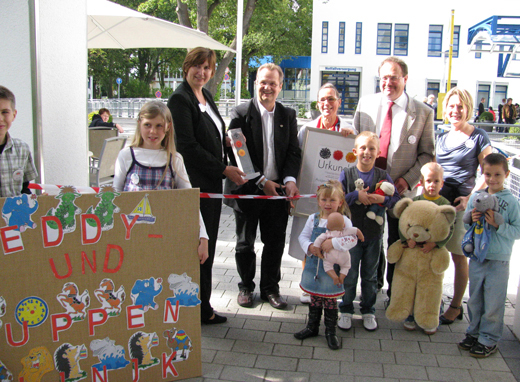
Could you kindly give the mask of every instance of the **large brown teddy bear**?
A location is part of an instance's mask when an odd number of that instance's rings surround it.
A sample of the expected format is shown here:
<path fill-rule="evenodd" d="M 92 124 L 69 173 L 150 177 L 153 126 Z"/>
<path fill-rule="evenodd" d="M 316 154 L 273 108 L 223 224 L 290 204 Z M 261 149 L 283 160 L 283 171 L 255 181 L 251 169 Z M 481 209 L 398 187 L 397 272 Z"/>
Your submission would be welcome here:
<path fill-rule="evenodd" d="M 396 203 L 393 212 L 399 219 L 399 230 L 406 239 L 411 239 L 418 244 L 413 249 L 398 241 L 388 248 L 387 262 L 396 264 L 392 284 L 392 295 L 390 304 L 386 312 L 386 318 L 395 321 L 404 321 L 409 315 L 414 314 L 415 322 L 429 334 L 434 334 L 439 323 L 438 319 L 442 293 L 444 272 L 449 266 L 450 260 L 448 250 L 436 247 L 426 254 L 422 250 L 422 244 L 426 242 L 439 242 L 448 237 L 451 226 L 455 220 L 456 210 L 450 206 L 439 206 L 429 201 L 413 201 L 407 197 Z"/>

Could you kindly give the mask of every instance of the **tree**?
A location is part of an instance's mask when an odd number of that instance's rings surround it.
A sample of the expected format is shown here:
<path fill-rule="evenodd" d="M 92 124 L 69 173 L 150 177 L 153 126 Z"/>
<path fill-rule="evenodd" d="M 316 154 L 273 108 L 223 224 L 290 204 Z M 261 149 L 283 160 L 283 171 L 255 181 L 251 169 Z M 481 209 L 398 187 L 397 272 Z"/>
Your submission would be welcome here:
<path fill-rule="evenodd" d="M 312 0 L 244 0 L 243 43 L 243 78 L 246 82 L 249 59 L 255 56 L 273 55 L 277 63 L 281 58 L 293 55 L 310 55 L 311 43 L 312 9 Z M 237 0 L 114 0 L 120 4 L 163 19 L 178 23 L 190 28 L 194 27 L 235 50 L 237 45 L 236 36 Z M 173 71 L 181 65 L 186 53 L 184 49 L 138 49 L 132 51 L 127 57 L 132 68 L 129 77 L 150 84 L 156 73 L 162 78 L 169 69 Z M 218 87 L 222 81 L 227 67 L 234 69 L 234 53 L 217 51 L 218 66 L 214 78 L 205 86 L 212 94 L 216 94 Z M 101 66 L 96 69 L 102 70 Z"/>
<path fill-rule="evenodd" d="M 312 0 L 244 0 L 243 35 L 243 63 L 242 72 L 246 81 L 249 59 L 254 56 L 274 55 L 278 62 L 283 57 L 294 55 L 310 55 L 312 28 Z M 193 8 L 196 8 L 196 17 L 198 29 L 236 50 L 236 0 L 214 0 L 209 6 L 207 0 L 177 0 L 177 18 L 184 26 L 191 27 L 194 16 Z M 206 86 L 215 95 L 218 86 L 222 81 L 226 67 L 230 66 L 235 54 L 229 51 L 224 54 L 219 63 L 215 76 Z"/>
<path fill-rule="evenodd" d="M 209 21 L 217 6 L 221 4 L 221 0 L 216 0 L 208 7 L 208 0 L 196 0 L 196 11 L 198 27 L 199 30 L 209 35 Z M 225 69 L 228 67 L 235 55 L 232 51 L 227 51 L 219 62 L 215 75 L 205 86 L 213 95 L 216 93 L 218 85 L 221 83 L 225 73 Z M 255 8 L 258 0 L 246 0 L 246 4 L 244 8 L 243 25 L 243 36 L 247 35 Z M 187 3 L 181 0 L 177 0 L 177 14 L 180 21 L 184 26 L 192 28 Z M 220 12 L 224 18 L 219 17 L 219 24 L 223 20 L 231 18 L 233 7 L 229 7 L 230 1 L 227 2 L 228 7 L 221 7 Z M 231 49 L 235 50 L 237 45 L 236 32 L 230 46 Z M 235 6 L 234 13 L 234 20 L 236 20 L 237 11 Z M 236 30 L 236 22 L 235 27 Z"/>

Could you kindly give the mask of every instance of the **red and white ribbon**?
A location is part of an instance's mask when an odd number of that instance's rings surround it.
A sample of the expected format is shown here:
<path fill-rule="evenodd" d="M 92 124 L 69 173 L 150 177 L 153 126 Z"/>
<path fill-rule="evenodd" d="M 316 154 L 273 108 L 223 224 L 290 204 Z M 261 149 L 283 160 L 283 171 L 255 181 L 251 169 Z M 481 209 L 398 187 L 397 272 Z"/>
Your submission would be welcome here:
<path fill-rule="evenodd" d="M 257 195 L 246 195 L 226 194 L 208 193 L 200 192 L 200 198 L 230 199 L 262 199 L 271 200 L 288 199 L 288 196 L 279 196 Z M 58 193 L 61 188 L 65 186 L 61 185 L 54 185 L 40 184 L 30 183 L 29 186 L 30 189 L 39 190 L 48 192 L 52 194 Z M 82 193 L 98 193 L 101 187 L 78 187 L 74 186 L 77 192 Z M 297 195 L 291 199 L 314 198 L 317 196 L 314 194 L 305 194 L 301 195 Z"/>

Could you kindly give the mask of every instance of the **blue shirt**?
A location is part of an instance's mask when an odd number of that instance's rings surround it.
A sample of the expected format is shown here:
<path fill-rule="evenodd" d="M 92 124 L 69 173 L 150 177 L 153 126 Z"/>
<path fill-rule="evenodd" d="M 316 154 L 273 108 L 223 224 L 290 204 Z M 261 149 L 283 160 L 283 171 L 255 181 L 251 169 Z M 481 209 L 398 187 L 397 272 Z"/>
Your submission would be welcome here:
<path fill-rule="evenodd" d="M 446 143 L 449 136 L 448 132 L 442 134 L 438 137 L 436 145 L 436 160 L 444 168 L 444 181 L 447 186 L 453 187 L 458 189 L 460 195 L 465 196 L 469 195 L 474 188 L 477 169 L 479 165 L 478 157 L 483 150 L 490 145 L 490 141 L 486 131 L 476 127 L 467 140 L 456 147 L 451 147 Z"/>

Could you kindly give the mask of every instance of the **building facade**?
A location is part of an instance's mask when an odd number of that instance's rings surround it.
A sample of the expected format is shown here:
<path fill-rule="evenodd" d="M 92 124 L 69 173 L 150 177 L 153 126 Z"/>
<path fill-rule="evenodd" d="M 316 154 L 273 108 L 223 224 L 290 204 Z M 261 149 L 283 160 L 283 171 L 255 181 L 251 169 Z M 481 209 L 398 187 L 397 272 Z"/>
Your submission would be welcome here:
<path fill-rule="evenodd" d="M 514 22 L 520 24 L 520 0 L 504 0 L 491 6 L 479 0 L 471 0 L 418 2 L 413 0 L 404 0 L 392 3 L 380 0 L 368 2 L 337 0 L 314 0 L 311 87 L 311 99 L 315 100 L 320 86 L 329 81 L 337 86 L 342 98 L 340 113 L 350 115 L 354 113 L 359 98 L 379 91 L 378 67 L 386 57 L 397 56 L 407 63 L 409 70 L 406 90 L 409 96 L 422 100 L 430 94 L 443 93 L 448 77 L 449 61 L 447 55 L 450 45 L 452 8 L 454 12 L 454 33 L 451 84 L 469 90 L 473 96 L 476 108 L 481 98 L 485 98 L 485 107 L 492 106 L 495 110 L 503 98 L 513 97 L 513 102 L 520 102 L 520 78 L 497 77 L 500 54 L 470 51 L 468 43 L 468 29 L 493 15 L 519 16 Z"/>

